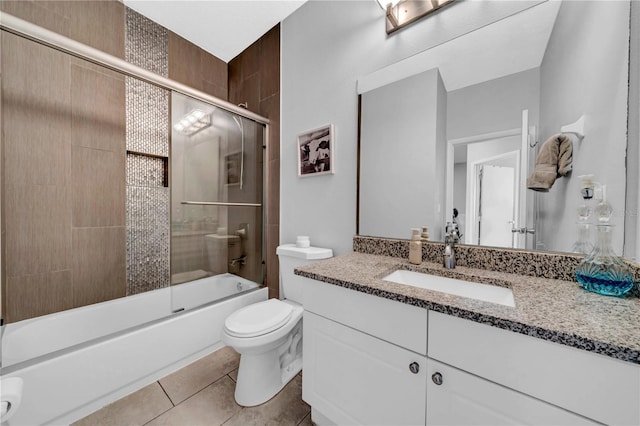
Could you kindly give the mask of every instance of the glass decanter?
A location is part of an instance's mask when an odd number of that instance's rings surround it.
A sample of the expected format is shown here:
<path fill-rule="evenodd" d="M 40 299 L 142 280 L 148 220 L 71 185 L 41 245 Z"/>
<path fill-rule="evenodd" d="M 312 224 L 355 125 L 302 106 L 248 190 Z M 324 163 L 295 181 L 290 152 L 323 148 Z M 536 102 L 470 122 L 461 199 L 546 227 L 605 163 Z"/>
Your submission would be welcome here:
<path fill-rule="evenodd" d="M 598 217 L 597 232 L 597 242 L 593 250 L 581 261 L 576 270 L 576 279 L 583 288 L 589 291 L 604 295 L 617 296 L 624 296 L 634 288 L 634 277 L 630 268 L 616 255 L 611 247 L 611 239 L 612 225 L 608 223 L 613 210 L 604 197 L 595 209 Z"/>

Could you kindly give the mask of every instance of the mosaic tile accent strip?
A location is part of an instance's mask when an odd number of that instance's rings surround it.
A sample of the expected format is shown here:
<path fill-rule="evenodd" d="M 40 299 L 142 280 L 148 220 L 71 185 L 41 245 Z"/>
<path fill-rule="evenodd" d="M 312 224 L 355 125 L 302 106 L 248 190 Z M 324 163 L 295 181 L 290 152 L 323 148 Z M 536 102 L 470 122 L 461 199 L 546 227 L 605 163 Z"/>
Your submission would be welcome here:
<path fill-rule="evenodd" d="M 135 294 L 169 286 L 169 237 L 170 233 L 169 214 L 169 188 L 156 188 L 127 186 L 127 209 L 126 213 L 127 237 L 126 249 L 127 257 L 127 295 Z"/>
<path fill-rule="evenodd" d="M 126 166 L 127 169 L 126 184 L 130 186 L 164 187 L 165 179 L 165 161 L 161 158 L 131 153 L 127 153 Z"/>
<path fill-rule="evenodd" d="M 420 265 L 410 265 L 407 259 L 385 255 L 356 252 L 313 263 L 296 269 L 295 274 L 301 276 L 376 296 L 466 319 L 510 331 L 596 353 L 640 365 L 640 334 L 637 330 L 637 320 L 640 316 L 640 299 L 631 297 L 621 298 L 603 296 L 583 290 L 576 282 L 527 276 L 458 266 L 453 271 L 447 270 L 439 263 L 424 262 Z M 515 307 L 506 306 L 382 280 L 384 276 L 397 269 L 405 269 L 508 287 L 513 291 Z M 394 242 L 387 240 L 378 245 L 367 244 L 366 248 L 381 251 L 386 242 L 386 248 L 398 250 L 398 245 Z M 359 238 L 359 244 L 364 242 Z"/>
<path fill-rule="evenodd" d="M 169 252 L 170 226 L 169 189 L 163 187 L 165 180 L 164 159 L 137 154 L 148 154 L 163 157 L 169 157 L 169 91 L 130 77 L 126 77 L 126 149 L 135 152 L 127 154 L 127 295 L 170 286 Z M 126 8 L 125 60 L 162 76 L 168 77 L 168 37 L 166 29 L 129 8 Z"/>
<path fill-rule="evenodd" d="M 126 32 L 125 55 L 126 61 L 168 78 L 168 36 L 166 28 L 127 7 L 126 10 Z"/>
<path fill-rule="evenodd" d="M 131 77 L 126 77 L 126 96 L 127 123 L 126 134 L 127 150 L 162 156 L 169 156 L 169 92 L 164 89 L 157 87 Z M 126 8 L 126 32 L 125 57 L 128 62 L 139 66 L 162 76 L 168 77 L 168 35 L 166 29 L 129 8 Z"/>
<path fill-rule="evenodd" d="M 456 265 L 473 268 L 535 277 L 568 281 L 575 281 L 575 269 L 584 256 L 567 253 L 537 252 L 513 249 L 503 249 L 478 246 L 456 245 Z M 397 257 L 407 259 L 409 252 L 409 240 L 403 240 L 361 236 L 354 236 L 353 241 L 353 248 L 354 252 Z M 441 263 L 444 249 L 444 243 L 430 241 L 423 244 L 423 260 L 435 263 Z M 636 282 L 640 282 L 640 266 L 631 262 L 627 262 L 635 272 Z"/>
<path fill-rule="evenodd" d="M 169 92 L 134 78 L 126 77 L 126 115 L 127 119 L 126 134 L 126 149 L 132 151 L 161 156 L 169 156 Z"/>

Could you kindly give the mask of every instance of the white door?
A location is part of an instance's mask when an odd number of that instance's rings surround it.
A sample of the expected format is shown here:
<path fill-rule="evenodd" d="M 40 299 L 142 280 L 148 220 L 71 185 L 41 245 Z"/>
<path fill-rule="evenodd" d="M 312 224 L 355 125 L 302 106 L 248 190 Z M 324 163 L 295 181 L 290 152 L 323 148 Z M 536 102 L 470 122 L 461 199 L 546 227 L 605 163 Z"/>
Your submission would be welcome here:
<path fill-rule="evenodd" d="M 303 320 L 303 400 L 337 425 L 425 425 L 426 383 L 426 357 L 389 343 L 306 311 Z M 413 363 L 413 371 L 409 368 Z"/>
<path fill-rule="evenodd" d="M 447 146 L 446 183 L 447 187 L 446 198 L 446 208 L 447 216 L 454 208 L 454 166 L 458 147 L 465 147 L 467 155 L 466 213 L 464 244 L 478 244 L 478 228 L 477 208 L 476 204 L 478 200 L 477 187 L 475 183 L 474 165 L 485 161 L 487 157 L 492 157 L 501 153 L 518 151 L 518 157 L 514 181 L 515 189 L 515 209 L 512 227 L 518 229 L 530 230 L 523 233 L 514 232 L 513 247 L 520 248 L 533 248 L 535 241 L 531 235 L 534 231 L 533 202 L 533 192 L 526 189 L 526 180 L 531 167 L 529 163 L 532 158 L 529 154 L 532 145 L 535 141 L 536 130 L 534 126 L 529 126 L 528 111 L 523 109 L 521 127 L 512 129 L 449 140 Z"/>
<path fill-rule="evenodd" d="M 530 158 L 531 144 L 535 142 L 535 127 L 529 125 L 528 109 L 522 111 L 520 166 L 519 180 L 517 186 L 517 203 L 514 227 L 525 231 L 514 233 L 514 247 L 519 248 L 526 248 L 530 249 L 534 248 L 535 242 L 532 233 L 535 232 L 534 226 L 533 209 L 533 191 L 527 191 L 526 181 L 530 168 Z"/>
<path fill-rule="evenodd" d="M 427 425 L 555 425 L 598 424 L 588 419 L 508 388 L 431 359 L 427 359 Z"/>
<path fill-rule="evenodd" d="M 489 164 L 483 164 L 478 167 L 478 213 L 479 227 L 478 236 L 480 245 L 500 247 L 513 247 L 513 240 L 512 225 L 514 220 L 515 202 L 515 182 L 516 175 L 515 166 L 501 166 Z M 512 158 L 517 161 L 517 155 Z"/>

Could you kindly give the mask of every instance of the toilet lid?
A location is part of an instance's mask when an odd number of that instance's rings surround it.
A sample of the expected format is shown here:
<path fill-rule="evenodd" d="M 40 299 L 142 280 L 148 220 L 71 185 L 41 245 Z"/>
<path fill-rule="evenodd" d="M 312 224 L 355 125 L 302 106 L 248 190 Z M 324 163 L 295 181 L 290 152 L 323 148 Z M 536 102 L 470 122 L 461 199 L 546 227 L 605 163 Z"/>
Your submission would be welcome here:
<path fill-rule="evenodd" d="M 269 300 L 250 305 L 240 309 L 229 316 L 225 321 L 225 330 L 229 335 L 237 337 L 254 337 L 266 334 L 279 328 L 288 322 L 292 314 L 293 308 L 290 304 L 284 303 L 277 299 L 269 299 Z"/>

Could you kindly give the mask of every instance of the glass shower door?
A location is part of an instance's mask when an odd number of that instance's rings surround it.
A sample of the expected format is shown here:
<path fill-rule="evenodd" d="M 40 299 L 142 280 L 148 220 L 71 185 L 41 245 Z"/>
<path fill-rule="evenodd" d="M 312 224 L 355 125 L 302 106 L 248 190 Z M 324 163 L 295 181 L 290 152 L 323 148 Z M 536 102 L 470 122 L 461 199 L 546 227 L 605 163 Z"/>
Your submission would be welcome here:
<path fill-rule="evenodd" d="M 230 296 L 251 286 L 250 281 L 256 286 L 263 283 L 263 152 L 264 126 L 216 107 L 174 92 L 172 96 L 172 130 L 170 176 L 171 198 L 171 281 L 173 288 L 172 302 L 174 311 L 185 309 Z"/>

